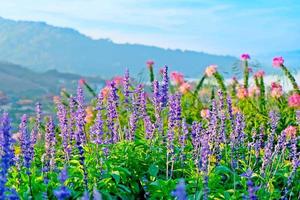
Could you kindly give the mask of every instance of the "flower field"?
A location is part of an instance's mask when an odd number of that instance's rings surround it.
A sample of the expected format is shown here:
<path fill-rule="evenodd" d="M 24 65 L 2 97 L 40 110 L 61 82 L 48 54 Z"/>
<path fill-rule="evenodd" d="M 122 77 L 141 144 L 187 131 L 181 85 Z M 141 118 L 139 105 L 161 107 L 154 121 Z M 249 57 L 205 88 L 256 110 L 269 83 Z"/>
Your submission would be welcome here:
<path fill-rule="evenodd" d="M 286 66 L 282 57 L 273 58 L 273 66 L 284 73 L 293 86 L 293 90 L 285 92 L 280 82 L 273 82 L 270 87 L 265 85 L 264 79 L 265 73 L 261 69 L 252 74 L 249 66 L 250 56 L 246 54 L 241 54 L 241 66 L 243 70 L 243 80 L 234 79 L 230 84 L 226 84 L 216 65 L 208 66 L 199 81 L 194 85 L 186 81 L 183 74 L 173 71 L 166 66 L 156 73 L 153 60 L 147 62 L 150 84 L 137 82 L 126 69 L 124 76 L 119 76 L 107 82 L 106 86 L 97 94 L 85 80 L 79 80 L 77 94 L 70 94 L 65 90 L 60 97 L 54 98 L 54 113 L 46 117 L 43 113 L 43 103 L 37 103 L 35 116 L 23 115 L 19 122 L 19 127 L 13 127 L 8 113 L 3 113 L 0 118 L 0 199 L 177 199 L 300 199 L 300 155 L 299 151 L 300 115 L 300 90 L 295 79 Z M 84 96 L 89 93 L 95 97 L 89 103 Z M 212 80 L 214 84 L 207 84 L 205 80 Z M 254 85 L 250 84 L 249 78 L 254 79 Z"/>

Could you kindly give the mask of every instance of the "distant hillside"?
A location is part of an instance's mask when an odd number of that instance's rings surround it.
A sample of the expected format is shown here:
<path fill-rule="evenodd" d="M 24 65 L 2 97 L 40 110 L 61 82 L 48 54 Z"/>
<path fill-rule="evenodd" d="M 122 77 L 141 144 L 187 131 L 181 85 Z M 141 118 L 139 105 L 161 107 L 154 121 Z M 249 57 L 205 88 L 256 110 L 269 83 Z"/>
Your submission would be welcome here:
<path fill-rule="evenodd" d="M 58 95 L 60 91 L 63 87 L 73 92 L 75 91 L 77 83 L 80 78 L 84 78 L 94 87 L 100 86 L 104 84 L 104 81 L 100 78 L 92 77 L 94 78 L 84 77 L 78 75 L 66 73 L 61 73 L 55 70 L 52 70 L 41 73 L 34 72 L 21 66 L 3 62 L 0 62 L 0 81 L 1 79 L 0 89 L 3 93 L 8 95 L 9 97 L 18 98 L 30 98 L 39 97 L 43 95 L 47 95 L 51 94 Z"/>
<path fill-rule="evenodd" d="M 199 77 L 207 65 L 216 64 L 224 71 L 230 70 L 233 63 L 237 61 L 236 57 L 212 55 L 206 53 L 191 51 L 172 50 L 149 46 L 130 44 L 117 44 L 105 39 L 94 40 L 72 29 L 55 27 L 42 22 L 14 21 L 0 18 L 0 59 L 25 66 L 37 71 L 45 71 L 51 69 L 56 69 L 60 71 L 89 75 L 98 75 L 104 77 L 110 77 L 116 74 L 123 74 L 125 66 L 134 74 L 138 73 L 145 69 L 145 60 L 152 59 L 157 62 L 156 66 L 160 67 L 167 63 L 174 70 L 184 71 L 187 76 L 194 77 Z"/>

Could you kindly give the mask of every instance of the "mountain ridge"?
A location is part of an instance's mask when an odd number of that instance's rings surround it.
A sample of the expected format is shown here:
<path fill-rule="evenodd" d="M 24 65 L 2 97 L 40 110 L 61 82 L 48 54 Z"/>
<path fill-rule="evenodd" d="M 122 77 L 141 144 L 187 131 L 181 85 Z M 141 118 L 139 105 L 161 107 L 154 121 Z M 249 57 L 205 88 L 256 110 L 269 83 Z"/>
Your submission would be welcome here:
<path fill-rule="evenodd" d="M 4 60 L 25 66 L 36 71 L 43 71 L 51 69 L 56 69 L 62 72 L 69 72 L 87 75 L 96 75 L 104 77 L 112 77 L 113 74 L 123 74 L 125 67 L 135 74 L 145 71 L 145 63 L 148 59 L 152 59 L 157 62 L 155 66 L 160 67 L 166 64 L 172 67 L 172 70 L 184 71 L 186 75 L 195 77 L 195 73 L 201 75 L 207 65 L 214 64 L 219 65 L 221 70 L 226 69 L 239 60 L 232 56 L 207 54 L 207 53 L 188 50 L 172 49 L 166 49 L 158 47 L 139 44 L 131 44 L 127 43 L 121 44 L 115 43 L 108 39 L 93 39 L 85 35 L 74 29 L 49 25 L 44 22 L 35 22 L 20 20 L 16 21 L 3 18 L 0 18 L 0 60 Z"/>

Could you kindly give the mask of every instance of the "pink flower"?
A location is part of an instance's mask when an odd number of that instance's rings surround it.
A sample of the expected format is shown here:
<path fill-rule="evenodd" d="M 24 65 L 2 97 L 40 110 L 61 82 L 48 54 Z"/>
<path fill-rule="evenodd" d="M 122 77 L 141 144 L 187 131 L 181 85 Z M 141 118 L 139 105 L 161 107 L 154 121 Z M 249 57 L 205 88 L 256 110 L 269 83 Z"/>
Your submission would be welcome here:
<path fill-rule="evenodd" d="M 300 94 L 294 93 L 296 94 L 292 94 L 288 99 L 288 105 L 293 108 L 300 108 Z"/>
<path fill-rule="evenodd" d="M 154 61 L 152 60 L 148 60 L 146 63 L 148 68 L 152 68 L 154 64 Z"/>
<path fill-rule="evenodd" d="M 283 94 L 283 90 L 281 85 L 279 84 L 281 83 L 272 82 L 271 85 L 271 96 L 274 98 L 280 98 Z"/>
<path fill-rule="evenodd" d="M 245 53 L 243 54 L 242 54 L 240 58 L 242 59 L 240 60 L 246 61 L 250 59 L 250 55 L 246 53 Z"/>
<path fill-rule="evenodd" d="M 294 126 L 288 126 L 284 131 L 287 137 L 290 138 L 295 137 L 297 132 L 297 128 Z"/>
<path fill-rule="evenodd" d="M 210 114 L 210 113 L 209 109 L 202 109 L 200 113 L 202 118 L 206 118 L 205 119 L 209 118 Z"/>
<path fill-rule="evenodd" d="M 115 83 L 117 87 L 123 84 L 123 82 L 124 78 L 121 76 L 115 76 L 113 79 L 113 80 Z"/>
<path fill-rule="evenodd" d="M 257 86 L 253 86 L 249 88 L 249 95 L 250 97 L 259 96 L 260 94 L 260 90 Z"/>
<path fill-rule="evenodd" d="M 103 98 L 107 98 L 109 94 L 110 90 L 110 87 L 109 86 L 105 86 L 101 91 Z"/>
<path fill-rule="evenodd" d="M 247 89 L 243 86 L 239 86 L 237 90 L 237 96 L 239 99 L 243 99 L 247 98 L 248 94 L 248 93 Z"/>
<path fill-rule="evenodd" d="M 213 76 L 217 71 L 217 65 L 211 65 L 207 67 L 205 71 L 205 74 L 209 77 Z"/>
<path fill-rule="evenodd" d="M 83 78 L 79 80 L 79 84 L 82 85 L 86 84 L 85 78 L 84 80 Z"/>
<path fill-rule="evenodd" d="M 263 70 L 260 70 L 258 71 L 254 74 L 255 79 L 256 78 L 260 78 L 264 77 L 265 73 Z"/>
<path fill-rule="evenodd" d="M 182 74 L 178 72 L 174 71 L 175 72 L 171 72 L 170 76 L 172 80 L 177 85 L 182 85 L 180 84 L 184 83 L 184 78 L 183 74 Z"/>
<path fill-rule="evenodd" d="M 159 70 L 159 74 L 162 75 L 163 75 L 164 69 L 165 68 L 160 68 Z"/>
<path fill-rule="evenodd" d="M 185 94 L 191 90 L 191 85 L 189 83 L 185 82 L 181 84 L 179 88 L 179 91 L 183 94 Z"/>
<path fill-rule="evenodd" d="M 284 61 L 283 57 L 277 57 L 273 58 L 273 66 L 276 67 L 281 67 L 284 63 Z"/>

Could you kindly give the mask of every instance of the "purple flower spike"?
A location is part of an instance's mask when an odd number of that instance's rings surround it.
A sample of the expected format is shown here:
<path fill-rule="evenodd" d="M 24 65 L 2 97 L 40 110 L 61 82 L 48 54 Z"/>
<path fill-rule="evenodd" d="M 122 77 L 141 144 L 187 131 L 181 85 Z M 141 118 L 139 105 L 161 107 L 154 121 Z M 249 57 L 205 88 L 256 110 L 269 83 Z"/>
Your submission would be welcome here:
<path fill-rule="evenodd" d="M 0 145 L 2 149 L 0 149 L 4 152 L 0 154 L 0 182 L 0 199 L 6 199 L 6 195 L 5 194 L 8 190 L 8 188 L 6 188 L 7 176 L 9 168 L 14 165 L 14 152 L 13 145 L 14 141 L 12 138 L 10 121 L 7 113 L 3 113 L 2 118 L 0 115 L 0 132 L 1 138 Z"/>
<path fill-rule="evenodd" d="M 178 200 L 187 200 L 188 198 L 187 199 L 187 194 L 185 188 L 185 183 L 183 179 L 181 179 L 177 185 L 175 190 L 172 192 L 172 196 L 173 196 Z"/>

